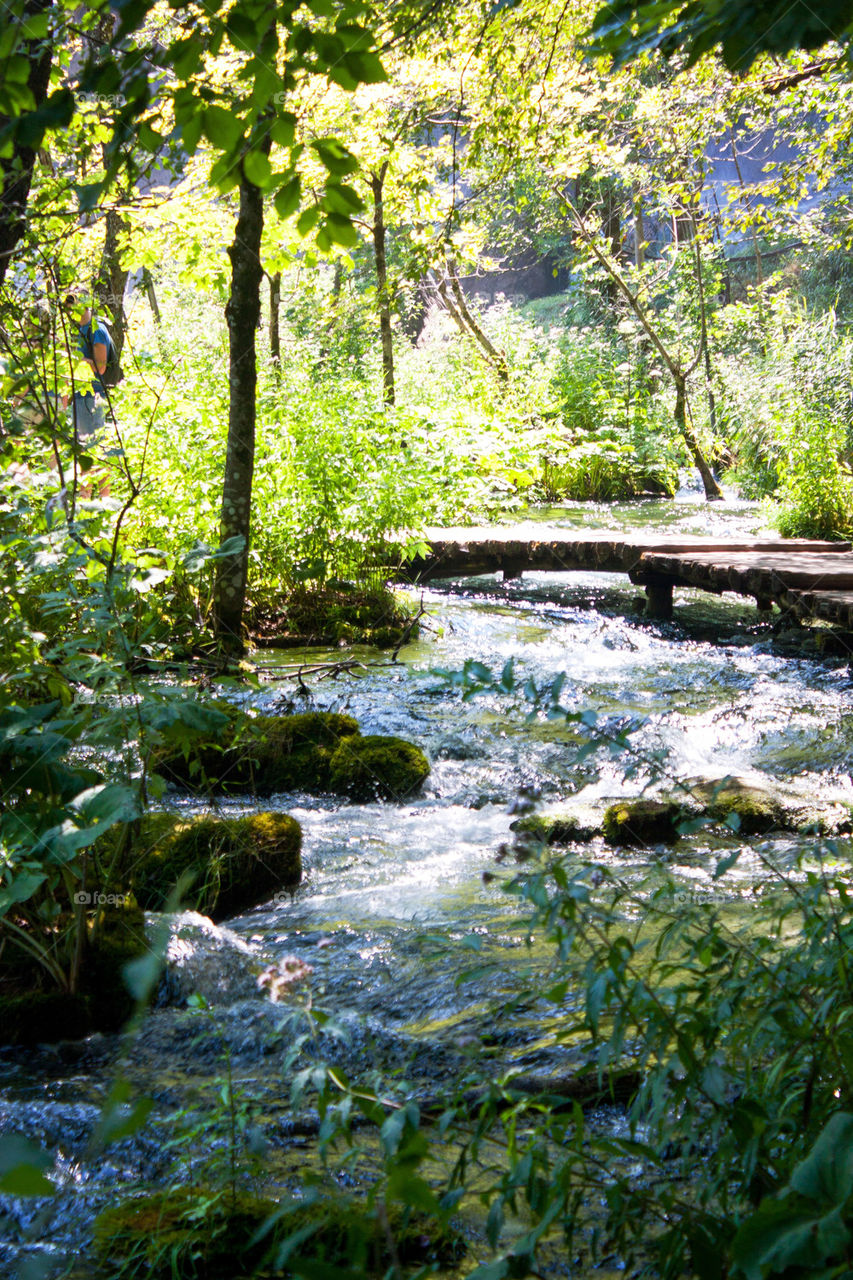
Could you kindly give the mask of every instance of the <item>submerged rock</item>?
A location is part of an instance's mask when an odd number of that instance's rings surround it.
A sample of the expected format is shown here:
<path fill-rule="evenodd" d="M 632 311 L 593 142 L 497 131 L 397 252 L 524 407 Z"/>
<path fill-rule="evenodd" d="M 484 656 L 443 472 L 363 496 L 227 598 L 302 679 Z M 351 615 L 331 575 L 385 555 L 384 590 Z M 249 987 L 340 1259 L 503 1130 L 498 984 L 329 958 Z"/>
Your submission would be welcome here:
<path fill-rule="evenodd" d="M 576 809 L 555 810 L 533 813 L 518 819 L 511 824 L 511 830 L 516 833 L 516 838 L 551 845 L 562 845 L 590 840 L 602 833 L 603 813 L 585 805 Z"/>
<path fill-rule="evenodd" d="M 301 829 L 297 821 L 287 814 L 268 812 L 237 818 L 204 817 L 187 819 L 171 814 L 150 815 L 141 821 L 132 849 L 132 881 L 137 900 L 147 910 L 162 911 L 176 883 L 185 875 L 193 877 L 183 896 L 188 907 L 219 921 L 267 900 L 277 891 L 295 889 L 301 878 Z"/>
<path fill-rule="evenodd" d="M 735 814 L 739 820 L 737 830 L 744 834 L 763 834 L 775 828 L 796 828 L 797 823 L 794 814 L 786 811 L 779 795 L 769 784 L 736 776 L 728 776 L 717 779 L 692 779 L 686 784 L 691 799 L 701 813 L 717 822 L 724 822 Z"/>
<path fill-rule="evenodd" d="M 261 795 L 285 791 L 333 792 L 355 799 L 406 799 L 429 775 L 429 764 L 421 749 L 401 739 L 376 735 L 362 736 L 355 718 L 325 711 L 283 716 L 238 717 L 231 709 L 232 718 L 214 741 L 199 741 L 186 754 L 176 749 L 162 750 L 152 759 L 152 767 L 169 781 L 192 790 L 204 789 Z"/>
<path fill-rule="evenodd" d="M 231 930 L 217 925 L 208 917 L 194 911 L 184 911 L 172 917 L 170 934 L 165 956 L 166 966 L 157 994 L 157 1003 L 160 1007 L 183 1006 L 192 995 L 199 995 L 210 1006 L 225 1005 L 262 996 L 256 979 L 262 963 L 253 948 L 242 938 Z"/>

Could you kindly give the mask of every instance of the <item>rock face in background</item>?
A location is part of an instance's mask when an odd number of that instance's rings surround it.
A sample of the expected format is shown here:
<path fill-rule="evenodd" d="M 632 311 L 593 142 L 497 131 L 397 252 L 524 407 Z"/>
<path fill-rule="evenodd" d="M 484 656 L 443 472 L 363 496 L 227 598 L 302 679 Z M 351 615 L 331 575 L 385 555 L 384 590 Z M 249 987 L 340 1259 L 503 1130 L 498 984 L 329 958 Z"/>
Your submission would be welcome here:
<path fill-rule="evenodd" d="M 162 911 L 176 883 L 188 873 L 193 879 L 181 895 L 185 905 L 218 921 L 235 915 L 272 897 L 276 892 L 295 889 L 301 878 L 301 829 L 297 821 L 285 813 L 266 812 L 238 818 L 200 817 L 187 819 L 170 814 L 154 814 L 143 819 L 132 849 L 132 883 L 136 898 L 145 910 Z"/>
<path fill-rule="evenodd" d="M 186 757 L 181 751 L 162 752 L 151 761 L 154 769 L 169 781 L 187 789 L 268 795 L 285 791 L 331 792 L 359 800 L 403 800 L 412 797 L 430 772 L 429 762 L 419 748 L 398 738 L 373 735 L 362 738 L 356 719 L 338 713 L 316 712 L 285 716 L 242 717 L 229 708 L 231 722 L 215 741 L 199 741 Z"/>

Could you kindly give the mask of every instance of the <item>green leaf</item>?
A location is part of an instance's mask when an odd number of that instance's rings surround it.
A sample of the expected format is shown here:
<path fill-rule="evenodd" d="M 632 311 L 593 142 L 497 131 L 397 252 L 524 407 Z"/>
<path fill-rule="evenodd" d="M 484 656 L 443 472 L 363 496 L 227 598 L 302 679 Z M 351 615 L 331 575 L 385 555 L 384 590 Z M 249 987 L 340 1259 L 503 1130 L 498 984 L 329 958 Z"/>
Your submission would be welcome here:
<path fill-rule="evenodd" d="M 278 112 L 276 117 L 269 130 L 272 140 L 278 145 L 288 149 L 292 147 L 295 140 L 297 118 L 292 112 L 283 110 Z M 284 100 L 284 94 L 280 94 L 279 97 Z"/>
<path fill-rule="evenodd" d="M 326 138 L 313 139 L 311 146 L 315 151 L 326 169 L 335 176 L 345 176 L 356 171 L 359 167 L 357 159 L 336 138 Z"/>
<path fill-rule="evenodd" d="M 832 1117 L 821 1132 L 808 1155 L 795 1169 L 790 1179 L 790 1187 L 804 1196 L 836 1205 L 843 1204 L 853 1192 L 853 1114 L 839 1112 Z"/>
<path fill-rule="evenodd" d="M 726 856 L 717 862 L 713 875 L 713 879 L 719 879 L 736 864 L 743 851 L 739 848 Z"/>
<path fill-rule="evenodd" d="M 351 247 L 358 243 L 359 238 L 355 228 L 349 218 L 335 213 L 328 213 L 323 225 L 331 241 L 346 247 Z"/>
<path fill-rule="evenodd" d="M 279 217 L 286 219 L 292 215 L 299 206 L 301 194 L 301 187 L 299 175 L 294 175 L 280 187 L 274 198 L 274 206 Z"/>
<path fill-rule="evenodd" d="M 231 151 L 237 147 L 243 135 L 243 123 L 232 113 L 215 104 L 207 107 L 202 114 L 202 122 L 203 132 L 213 146 L 221 150 Z"/>
<path fill-rule="evenodd" d="M 328 182 L 326 188 L 322 202 L 323 207 L 331 212 L 348 217 L 364 210 L 364 203 L 353 187 L 343 183 L 334 183 Z"/>
<path fill-rule="evenodd" d="M 47 1196 L 55 1194 L 55 1185 L 44 1176 L 43 1170 L 53 1166 L 53 1158 L 36 1144 L 21 1135 L 13 1133 L 4 1135 L 0 1147 L 0 1191 L 8 1194 L 25 1197 L 36 1196 Z"/>
<path fill-rule="evenodd" d="M 296 228 L 299 235 L 303 237 L 309 234 L 316 224 L 320 216 L 320 211 L 315 205 L 302 212 L 297 221 Z"/>
<path fill-rule="evenodd" d="M 257 187 L 264 189 L 270 184 L 272 177 L 272 170 L 269 157 L 261 151 L 250 151 L 243 159 L 243 169 L 246 179 Z"/>
<path fill-rule="evenodd" d="M 843 1223 L 840 1207 L 827 1215 L 818 1214 L 814 1208 L 791 1197 L 776 1199 L 767 1198 L 737 1232 L 732 1245 L 732 1258 L 747 1280 L 763 1280 L 767 1275 L 801 1267 L 812 1269 L 830 1257 L 842 1262 L 850 1235 Z"/>

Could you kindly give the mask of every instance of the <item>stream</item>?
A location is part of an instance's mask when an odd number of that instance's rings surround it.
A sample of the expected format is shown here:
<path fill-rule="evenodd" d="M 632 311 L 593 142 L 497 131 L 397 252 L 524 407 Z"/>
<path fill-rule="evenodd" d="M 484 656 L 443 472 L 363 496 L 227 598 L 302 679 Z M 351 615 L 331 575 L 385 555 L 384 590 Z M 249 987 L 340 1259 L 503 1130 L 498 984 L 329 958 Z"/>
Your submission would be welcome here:
<path fill-rule="evenodd" d="M 206 1159 L 198 1144 L 169 1145 L 212 1101 L 228 1051 L 236 1083 L 262 1116 L 273 1181 L 294 1188 L 312 1145 L 294 1119 L 281 1061 L 296 1031 L 256 983 L 258 971 L 292 956 L 308 967 L 312 1000 L 331 1020 L 304 1051 L 335 1062 L 353 1076 L 374 1069 L 425 1098 L 473 1070 L 496 1076 L 510 1067 L 545 1075 L 585 1061 L 583 1045 L 568 1050 L 524 993 L 549 962 L 542 943 L 528 947 L 525 909 L 502 885 L 515 871 L 513 822 L 527 809 L 578 797 L 590 803 L 638 793 L 657 777 L 673 783 L 690 776 L 758 775 L 814 802 L 852 805 L 853 691 L 846 657 L 823 654 L 806 635 L 779 636 L 748 600 L 678 590 L 673 622 L 645 622 L 636 607 L 637 588 L 619 575 L 534 573 L 503 583 L 499 576 L 443 583 L 410 594 L 427 608 L 421 635 L 390 665 L 372 650 L 347 650 L 366 664 L 362 673 L 314 683 L 308 702 L 285 675 L 298 661 L 341 656 L 316 650 L 259 655 L 265 683 L 245 699 L 260 710 L 329 709 L 355 714 L 364 733 L 397 734 L 421 745 L 433 766 L 421 795 L 404 803 L 355 805 L 300 794 L 275 796 L 262 807 L 291 812 L 303 826 L 304 881 L 293 897 L 282 895 L 219 928 L 187 915 L 172 944 L 173 966 L 141 1028 L 128 1038 L 94 1035 L 81 1042 L 0 1051 L 0 1134 L 20 1133 L 56 1152 L 53 1201 L 0 1199 L 0 1276 L 59 1276 L 90 1241 L 93 1216 L 122 1195 L 175 1176 L 175 1168 Z M 621 757 L 595 754 L 578 765 L 566 723 L 532 718 L 522 693 L 463 699 L 436 670 L 456 671 L 472 658 L 498 674 L 511 657 L 518 681 L 546 682 L 565 672 L 561 704 L 571 711 L 593 710 L 610 732 L 632 727 L 636 769 L 627 779 Z M 690 493 L 673 502 L 566 506 L 524 514 L 557 525 L 729 536 L 764 534 L 759 510 L 733 501 L 708 507 Z M 145 1127 L 93 1158 L 87 1144 L 119 1065 L 131 1095 L 154 1099 Z M 669 868 L 688 893 L 710 892 L 716 841 L 701 831 L 667 853 Z M 598 838 L 577 852 L 645 874 L 652 854 L 609 848 Z M 725 891 L 734 897 L 754 881 L 758 866 L 746 851 Z M 794 852 L 802 836 L 775 834 L 763 842 L 775 854 Z M 205 996 L 206 1013 L 180 1007 L 193 989 Z M 244 813 L 252 803 L 228 800 L 219 810 Z M 601 1123 L 619 1123 L 616 1108 L 602 1109 Z"/>

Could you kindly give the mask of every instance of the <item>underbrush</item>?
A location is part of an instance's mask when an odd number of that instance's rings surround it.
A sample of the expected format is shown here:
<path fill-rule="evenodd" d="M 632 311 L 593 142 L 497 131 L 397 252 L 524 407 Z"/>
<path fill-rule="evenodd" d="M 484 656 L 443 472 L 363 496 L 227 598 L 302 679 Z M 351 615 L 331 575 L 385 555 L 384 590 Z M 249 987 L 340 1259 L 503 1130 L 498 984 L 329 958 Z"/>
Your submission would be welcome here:
<path fill-rule="evenodd" d="M 304 645 L 372 644 L 382 649 L 396 648 L 416 636 L 418 629 L 417 613 L 402 596 L 380 581 L 356 583 L 331 578 L 322 584 L 308 582 L 295 585 L 280 596 L 265 602 L 261 599 L 250 603 L 247 624 L 252 641 L 260 646 L 285 647 Z"/>

